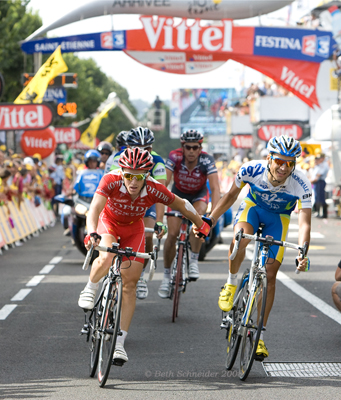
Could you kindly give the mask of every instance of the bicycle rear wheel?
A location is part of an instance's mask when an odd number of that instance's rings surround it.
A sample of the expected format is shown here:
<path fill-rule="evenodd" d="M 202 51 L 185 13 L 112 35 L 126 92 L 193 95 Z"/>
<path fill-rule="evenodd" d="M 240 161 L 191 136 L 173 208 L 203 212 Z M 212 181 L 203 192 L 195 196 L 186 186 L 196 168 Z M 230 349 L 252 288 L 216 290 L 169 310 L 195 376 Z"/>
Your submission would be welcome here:
<path fill-rule="evenodd" d="M 103 307 L 103 311 L 101 323 L 100 342 L 98 373 L 98 379 L 100 387 L 104 386 L 107 380 L 113 360 L 113 355 L 116 343 L 116 341 L 120 325 L 121 308 L 122 298 L 122 282 L 121 277 L 117 277 L 115 282 L 109 284 L 109 288 L 104 293 L 104 297 L 107 293 L 106 301 Z"/>
<path fill-rule="evenodd" d="M 239 332 L 240 323 L 245 310 L 245 307 L 247 299 L 247 281 L 249 273 L 249 270 L 247 269 L 242 276 L 238 289 L 237 294 L 238 302 L 234 306 L 227 316 L 229 319 L 226 333 L 227 347 L 227 353 L 225 366 L 227 370 L 231 370 L 235 362 L 238 352 L 241 340 L 241 336 Z"/>
<path fill-rule="evenodd" d="M 90 332 L 89 330 L 90 352 L 90 357 L 89 374 L 91 378 L 95 375 L 98 363 L 100 345 L 99 334 L 98 330 L 100 322 L 100 316 L 98 315 L 98 311 L 97 307 L 95 307 L 89 320 L 89 326 Z"/>
<path fill-rule="evenodd" d="M 243 331 L 241 349 L 239 376 L 241 380 L 245 380 L 247 377 L 252 367 L 262 328 L 266 303 L 267 289 L 267 277 L 264 275 L 253 278 L 257 280 L 257 285 L 252 297 L 246 307 L 249 311 L 247 320 Z"/>
<path fill-rule="evenodd" d="M 182 266 L 183 260 L 184 248 L 183 244 L 180 244 L 178 248 L 176 262 L 177 262 L 176 269 L 176 274 L 173 293 L 173 305 L 172 318 L 172 322 L 175 322 L 175 318 L 178 317 L 178 310 L 180 298 L 181 291 L 180 290 L 180 283 L 182 280 Z"/>

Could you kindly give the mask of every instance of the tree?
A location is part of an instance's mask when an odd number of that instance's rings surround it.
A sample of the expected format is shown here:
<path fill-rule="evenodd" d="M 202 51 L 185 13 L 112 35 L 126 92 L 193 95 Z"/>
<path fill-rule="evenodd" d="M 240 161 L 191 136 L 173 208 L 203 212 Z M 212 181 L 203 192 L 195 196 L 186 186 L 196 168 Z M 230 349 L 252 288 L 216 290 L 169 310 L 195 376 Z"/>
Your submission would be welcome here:
<path fill-rule="evenodd" d="M 83 120 L 87 118 L 96 111 L 99 105 L 106 99 L 111 92 L 115 92 L 120 99 L 129 109 L 134 115 L 138 114 L 136 110 L 129 100 L 129 95 L 126 89 L 121 86 L 111 78 L 101 71 L 93 59 L 82 59 L 71 53 L 64 53 L 63 57 L 68 67 L 68 72 L 77 73 L 78 77 L 78 89 L 68 89 L 67 98 L 67 102 L 75 102 L 77 105 L 77 120 Z M 109 112 L 108 118 L 103 119 L 98 132 L 97 136 L 101 141 L 112 133 L 118 133 L 122 130 L 131 130 L 131 124 L 120 110 L 117 108 Z M 60 118 L 57 125 L 68 125 L 74 120 L 69 118 Z M 87 126 L 81 127 L 84 131 Z"/>
<path fill-rule="evenodd" d="M 14 0 L 0 1 L 0 72 L 3 74 L 5 82 L 5 90 L 2 99 L 3 102 L 13 102 L 22 90 L 21 75 L 24 71 L 25 57 L 21 51 L 19 42 L 27 37 L 42 25 L 41 18 L 36 14 L 32 14 L 31 11 L 27 12 L 27 7 L 28 1 Z M 26 67 L 30 70 L 33 64 L 32 57 L 28 57 Z"/>

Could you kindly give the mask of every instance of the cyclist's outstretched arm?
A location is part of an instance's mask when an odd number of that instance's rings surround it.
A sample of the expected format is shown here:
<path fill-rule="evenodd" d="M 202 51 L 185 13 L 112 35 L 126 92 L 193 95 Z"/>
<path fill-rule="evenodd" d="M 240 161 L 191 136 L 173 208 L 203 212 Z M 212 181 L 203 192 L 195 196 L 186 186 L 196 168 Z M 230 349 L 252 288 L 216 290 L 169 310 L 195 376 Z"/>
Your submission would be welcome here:
<path fill-rule="evenodd" d="M 198 227 L 202 227 L 203 221 L 200 216 L 192 205 L 188 201 L 181 198 L 176 195 L 174 201 L 168 206 L 170 207 L 174 210 L 178 211 Z"/>
<path fill-rule="evenodd" d="M 211 195 L 212 209 L 214 209 L 220 199 L 220 188 L 218 176 L 218 173 L 213 173 L 209 175 L 208 174 L 208 178 L 211 191 Z"/>
<path fill-rule="evenodd" d="M 236 181 L 234 181 L 230 189 L 218 202 L 218 203 L 211 213 L 210 216 L 216 221 L 212 221 L 215 223 L 222 214 L 223 214 L 234 204 L 238 197 L 241 190 L 241 188 L 238 188 L 235 182 Z"/>

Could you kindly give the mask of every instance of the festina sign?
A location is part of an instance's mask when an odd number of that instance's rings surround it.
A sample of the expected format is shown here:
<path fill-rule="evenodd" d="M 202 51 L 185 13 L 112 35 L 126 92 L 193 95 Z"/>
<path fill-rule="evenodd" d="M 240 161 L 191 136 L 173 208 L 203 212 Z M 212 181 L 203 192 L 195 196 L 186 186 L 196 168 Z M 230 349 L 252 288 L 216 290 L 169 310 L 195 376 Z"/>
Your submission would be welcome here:
<path fill-rule="evenodd" d="M 80 140 L 81 134 L 80 130 L 78 128 L 70 127 L 55 127 L 54 129 L 54 133 L 57 144 L 62 144 L 60 143 L 69 144 L 74 143 Z"/>
<path fill-rule="evenodd" d="M 231 142 L 232 146 L 236 148 L 250 149 L 253 145 L 253 136 L 251 135 L 236 135 L 232 138 Z"/>
<path fill-rule="evenodd" d="M 43 129 L 49 126 L 53 119 L 53 113 L 51 108 L 45 104 L 0 104 L 0 130 L 36 130 Z"/>
<path fill-rule="evenodd" d="M 303 131 L 301 126 L 295 124 L 287 125 L 282 125 L 272 124 L 270 125 L 265 125 L 261 126 L 258 130 L 258 135 L 259 139 L 267 141 L 274 137 L 279 137 L 277 136 L 285 135 L 291 137 L 292 137 L 297 140 L 301 139 L 303 134 Z"/>

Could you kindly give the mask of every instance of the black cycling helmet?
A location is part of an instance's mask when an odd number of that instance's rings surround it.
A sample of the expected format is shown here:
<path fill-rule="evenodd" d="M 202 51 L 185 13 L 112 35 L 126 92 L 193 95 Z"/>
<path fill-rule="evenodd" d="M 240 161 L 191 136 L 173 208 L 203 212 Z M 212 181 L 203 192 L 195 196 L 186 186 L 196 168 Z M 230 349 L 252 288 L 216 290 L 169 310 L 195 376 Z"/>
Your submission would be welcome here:
<path fill-rule="evenodd" d="M 126 146 L 126 139 L 128 132 L 126 131 L 121 131 L 116 137 L 116 147 L 117 147 L 121 148 Z"/>
<path fill-rule="evenodd" d="M 181 143 L 190 142 L 202 143 L 204 138 L 203 134 L 197 131 L 198 130 L 190 129 L 192 130 L 188 130 L 181 134 L 180 139 Z"/>
<path fill-rule="evenodd" d="M 97 148 L 97 152 L 98 150 L 101 154 L 101 151 L 105 150 L 109 152 L 111 156 L 112 152 L 112 146 L 109 142 L 103 141 L 101 142 L 100 142 Z"/>
<path fill-rule="evenodd" d="M 138 127 L 134 129 L 131 129 L 128 133 L 126 141 L 127 145 L 132 146 L 130 147 L 139 146 L 145 146 L 152 145 L 152 144 L 155 140 L 155 138 L 153 132 L 148 128 Z"/>

